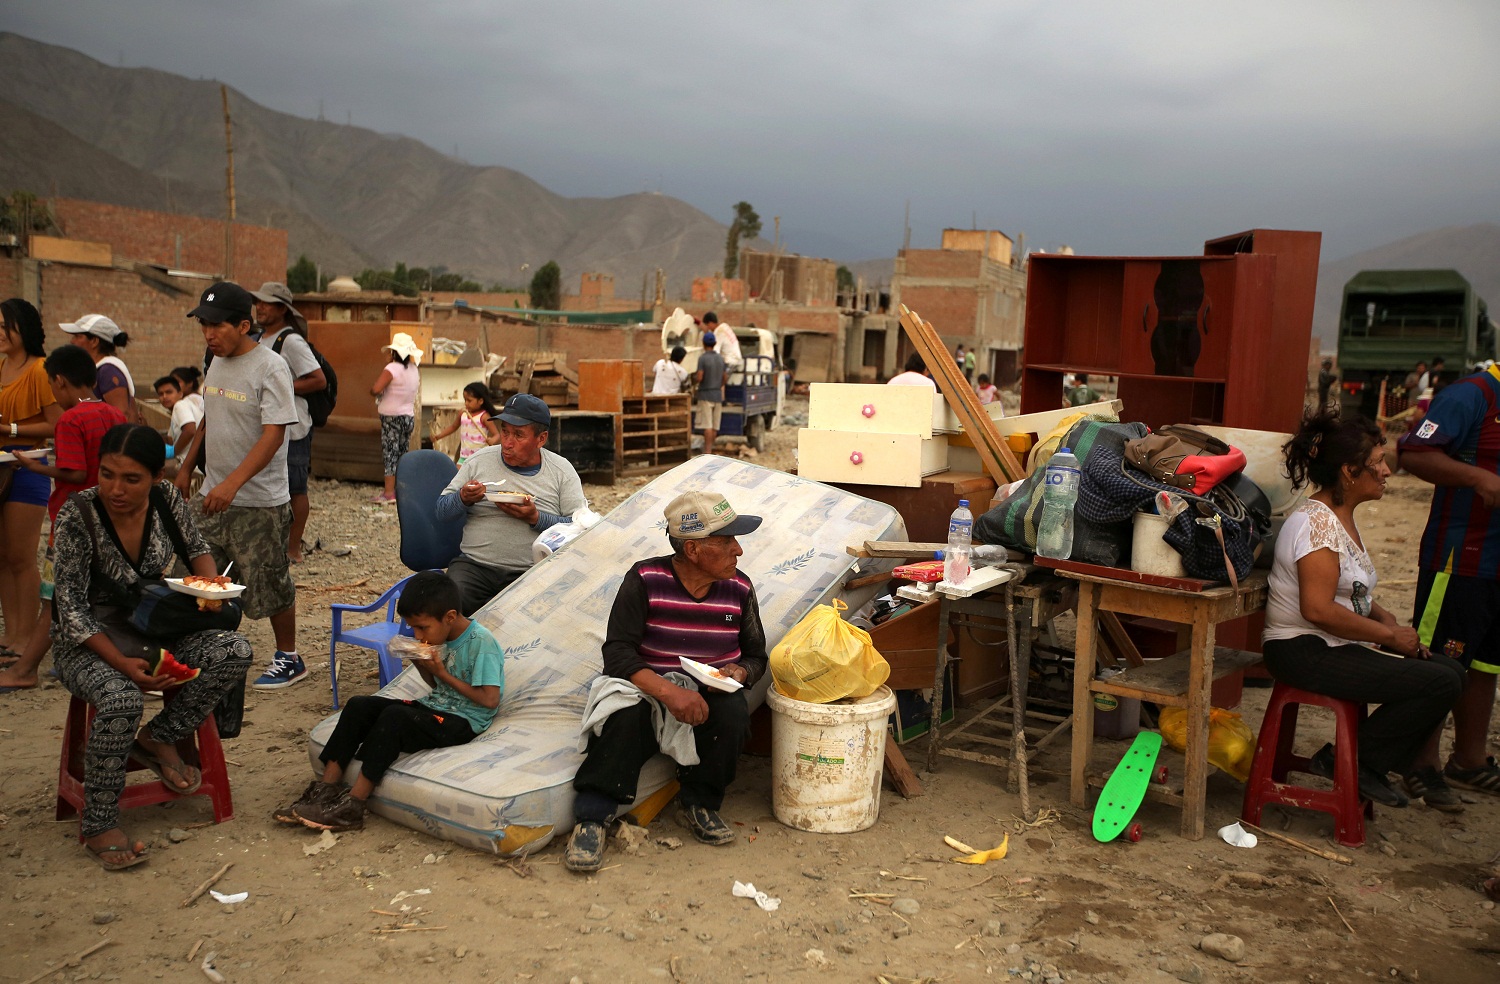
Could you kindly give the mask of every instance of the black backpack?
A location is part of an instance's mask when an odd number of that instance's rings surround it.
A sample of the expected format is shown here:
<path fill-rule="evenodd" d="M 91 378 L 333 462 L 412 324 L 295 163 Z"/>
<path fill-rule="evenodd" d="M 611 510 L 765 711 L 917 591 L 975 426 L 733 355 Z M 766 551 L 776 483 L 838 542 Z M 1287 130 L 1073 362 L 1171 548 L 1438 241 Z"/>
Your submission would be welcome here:
<path fill-rule="evenodd" d="M 325 389 L 303 395 L 307 403 L 313 426 L 318 427 L 324 426 L 335 408 L 337 399 L 337 376 L 332 366 L 310 341 L 304 337 L 310 350 L 324 374 L 327 385 Z M 280 334 L 273 344 L 273 351 L 280 355 L 287 336 L 293 329 L 288 329 Z"/>

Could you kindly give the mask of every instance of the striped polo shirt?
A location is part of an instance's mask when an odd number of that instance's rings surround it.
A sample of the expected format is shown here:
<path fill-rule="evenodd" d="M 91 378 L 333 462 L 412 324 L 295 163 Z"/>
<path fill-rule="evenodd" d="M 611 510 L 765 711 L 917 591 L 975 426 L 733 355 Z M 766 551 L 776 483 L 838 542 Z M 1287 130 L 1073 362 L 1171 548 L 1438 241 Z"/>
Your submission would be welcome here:
<path fill-rule="evenodd" d="M 686 591 L 672 569 L 670 558 L 658 558 L 637 564 L 635 569 L 644 583 L 646 608 L 645 629 L 637 650 L 644 661 L 657 672 L 680 669 L 679 658 L 684 657 L 715 666 L 736 662 L 741 654 L 739 642 L 742 617 L 753 589 L 747 577 L 738 571 L 733 579 L 714 582 L 703 599 L 696 599 Z"/>

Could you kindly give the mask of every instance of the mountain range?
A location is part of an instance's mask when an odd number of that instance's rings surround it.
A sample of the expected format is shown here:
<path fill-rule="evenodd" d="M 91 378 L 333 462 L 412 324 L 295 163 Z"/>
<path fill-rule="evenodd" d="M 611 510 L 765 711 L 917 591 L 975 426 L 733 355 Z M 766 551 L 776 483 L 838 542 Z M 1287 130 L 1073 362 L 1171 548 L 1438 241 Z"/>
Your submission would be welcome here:
<path fill-rule="evenodd" d="M 691 277 L 713 274 L 721 267 L 727 228 L 697 208 L 667 195 L 643 193 L 609 198 L 566 198 L 512 168 L 470 165 L 407 137 L 273 111 L 230 89 L 239 220 L 287 229 L 291 258 L 306 253 L 328 273 L 352 273 L 401 261 L 430 268 L 440 266 L 484 282 L 518 285 L 550 258 L 563 268 L 565 290 L 575 289 L 578 275 L 589 270 L 614 275 L 619 296 L 633 296 L 641 279 L 660 267 L 668 276 L 668 296 L 687 296 Z M 0 31 L 0 61 L 7 81 L 0 95 L 0 190 L 75 197 L 128 206 L 217 217 L 223 215 L 224 131 L 219 83 L 150 69 L 112 67 L 74 50 Z M 1484 224 L 1434 229 L 1320 265 L 1313 330 L 1333 349 L 1343 284 L 1360 269 L 1458 268 L 1482 296 L 1500 306 L 1500 225 Z M 893 260 L 886 258 L 847 263 L 869 285 L 889 281 Z"/>
<path fill-rule="evenodd" d="M 720 269 L 728 227 L 681 200 L 648 192 L 605 198 L 565 198 L 511 168 L 468 165 L 410 138 L 273 111 L 230 89 L 239 220 L 287 228 L 292 258 L 305 252 L 325 270 L 340 273 L 402 261 L 412 265 L 441 266 L 488 283 L 518 284 L 549 259 L 560 263 L 568 290 L 585 270 L 612 274 L 624 296 L 632 294 L 644 275 L 663 268 L 670 293 L 686 292 L 690 278 Z M 225 137 L 219 84 L 145 68 L 114 68 L 73 50 L 0 31 L 0 58 L 8 78 L 1 98 L 0 187 L 211 216 L 223 215 Z"/>

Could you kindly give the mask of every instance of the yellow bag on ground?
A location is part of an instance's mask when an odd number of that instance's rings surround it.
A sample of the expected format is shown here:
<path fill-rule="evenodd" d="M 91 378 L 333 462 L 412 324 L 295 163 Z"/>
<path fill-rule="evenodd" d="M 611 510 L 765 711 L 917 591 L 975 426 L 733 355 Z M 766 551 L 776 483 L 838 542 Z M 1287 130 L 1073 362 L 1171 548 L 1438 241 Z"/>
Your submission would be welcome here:
<path fill-rule="evenodd" d="M 1207 758 L 1210 763 L 1242 782 L 1248 781 L 1255 749 L 1255 735 L 1238 713 L 1218 708 L 1211 708 Z M 1159 729 L 1167 745 L 1180 752 L 1186 751 L 1187 709 L 1175 707 L 1164 707 L 1159 714 Z"/>
<path fill-rule="evenodd" d="M 793 699 L 816 703 L 827 703 L 846 697 L 865 697 L 873 692 L 889 678 L 890 666 L 873 645 L 867 632 L 843 620 L 839 613 L 848 606 L 834 598 L 832 606 L 818 605 L 799 621 L 770 652 L 769 662 L 774 684 L 778 692 Z"/>

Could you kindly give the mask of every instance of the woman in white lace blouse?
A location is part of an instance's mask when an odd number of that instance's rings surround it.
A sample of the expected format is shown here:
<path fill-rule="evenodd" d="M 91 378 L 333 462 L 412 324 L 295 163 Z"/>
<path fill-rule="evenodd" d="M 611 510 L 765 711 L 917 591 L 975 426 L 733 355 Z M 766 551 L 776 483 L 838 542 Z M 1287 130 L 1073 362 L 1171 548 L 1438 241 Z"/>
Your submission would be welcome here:
<path fill-rule="evenodd" d="M 1406 777 L 1419 748 L 1444 720 L 1463 687 L 1464 671 L 1459 664 L 1420 645 L 1415 629 L 1401 624 L 1373 599 L 1379 577 L 1362 541 L 1354 514 L 1360 504 L 1382 498 L 1389 474 L 1383 433 L 1363 417 L 1340 418 L 1336 410 L 1307 415 L 1297 435 L 1283 448 L 1288 475 L 1297 488 L 1311 482 L 1316 492 L 1288 518 L 1277 540 L 1263 635 L 1264 660 L 1272 676 L 1288 685 L 1342 699 L 1380 705 L 1361 726 L 1359 735 L 1360 791 L 1363 796 L 1391 806 L 1406 806 L 1407 798 L 1386 780 L 1390 772 Z M 1332 778 L 1335 752 L 1329 744 L 1312 757 L 1311 771 Z M 1429 805 L 1435 805 L 1429 776 L 1422 785 Z"/>

